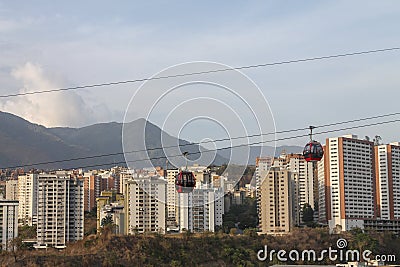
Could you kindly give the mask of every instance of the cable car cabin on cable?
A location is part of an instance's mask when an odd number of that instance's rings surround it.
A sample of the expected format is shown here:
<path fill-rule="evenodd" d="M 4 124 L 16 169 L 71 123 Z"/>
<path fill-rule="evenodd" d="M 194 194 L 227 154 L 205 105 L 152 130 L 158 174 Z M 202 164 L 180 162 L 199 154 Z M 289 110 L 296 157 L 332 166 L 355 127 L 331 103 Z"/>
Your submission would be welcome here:
<path fill-rule="evenodd" d="M 178 193 L 188 193 L 192 192 L 194 188 L 196 183 L 195 178 L 193 173 L 189 171 L 180 171 L 177 175 L 176 177 L 175 184 L 176 189 Z"/>
<path fill-rule="evenodd" d="M 319 142 L 315 141 L 309 141 L 311 142 L 307 143 L 303 151 L 303 155 L 306 161 L 309 162 L 320 161 L 322 158 L 324 153 L 322 145 Z"/>

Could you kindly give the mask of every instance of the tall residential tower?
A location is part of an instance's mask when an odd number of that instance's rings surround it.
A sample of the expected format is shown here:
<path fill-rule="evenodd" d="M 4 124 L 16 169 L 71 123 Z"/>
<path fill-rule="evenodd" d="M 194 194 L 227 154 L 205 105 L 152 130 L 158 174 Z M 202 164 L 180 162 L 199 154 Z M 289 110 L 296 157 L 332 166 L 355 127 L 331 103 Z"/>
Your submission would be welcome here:
<path fill-rule="evenodd" d="M 44 248 L 50 246 L 57 248 L 64 248 L 68 242 L 75 241 L 83 239 L 84 229 L 84 189 L 83 180 L 79 179 L 62 176 L 46 174 L 40 174 L 38 177 L 38 197 L 37 201 L 38 205 L 37 214 L 38 219 L 37 226 L 37 248 Z"/>

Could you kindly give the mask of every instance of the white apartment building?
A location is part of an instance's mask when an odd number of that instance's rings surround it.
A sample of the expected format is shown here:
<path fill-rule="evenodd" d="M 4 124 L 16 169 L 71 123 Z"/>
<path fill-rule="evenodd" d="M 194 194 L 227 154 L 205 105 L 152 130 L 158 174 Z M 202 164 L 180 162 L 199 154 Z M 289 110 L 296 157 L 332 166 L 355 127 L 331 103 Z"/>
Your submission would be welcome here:
<path fill-rule="evenodd" d="M 224 210 L 224 192 L 223 188 L 219 188 L 221 189 L 214 189 L 210 197 L 208 198 L 210 199 L 214 198 L 213 203 L 214 201 L 214 222 L 209 222 L 212 224 L 214 223 L 214 225 L 219 227 L 222 226 L 223 220 Z M 214 229 L 215 231 L 215 226 Z"/>
<path fill-rule="evenodd" d="M 180 232 L 187 231 L 193 231 L 193 208 L 192 210 L 193 204 L 193 200 L 192 195 L 194 191 L 190 193 L 183 193 L 178 194 L 179 211 L 178 215 L 179 227 Z"/>
<path fill-rule="evenodd" d="M 222 188 L 213 188 L 206 184 L 200 184 L 190 193 L 178 193 L 179 211 L 179 219 L 180 231 L 188 230 L 194 232 L 202 232 L 207 231 L 214 232 L 217 225 L 218 226 L 222 226 L 222 217 L 224 213 L 224 194 Z"/>
<path fill-rule="evenodd" d="M 364 228 L 364 221 L 374 219 L 375 217 L 375 198 L 374 194 L 375 180 L 375 167 L 374 146 L 373 142 L 358 139 L 356 135 L 347 135 L 342 137 L 328 138 L 326 141 L 324 160 L 325 189 L 326 198 L 325 209 L 330 231 L 346 231 L 356 227 L 360 228 Z"/>
<path fill-rule="evenodd" d="M 14 200 L 0 200 L 0 243 L 2 250 L 7 250 L 11 249 L 9 242 L 18 236 L 18 201 Z"/>
<path fill-rule="evenodd" d="M 377 187 L 376 185 L 377 200 L 377 217 L 382 220 L 396 220 L 400 219 L 400 143 L 397 142 L 385 145 L 380 145 L 375 147 Z"/>
<path fill-rule="evenodd" d="M 38 218 L 37 225 L 37 241 L 36 248 L 45 248 L 49 246 L 57 248 L 65 248 L 68 241 L 69 242 L 83 239 L 84 231 L 84 181 L 81 179 L 77 179 L 61 176 L 46 174 L 39 174 L 37 180 L 38 187 L 37 194 L 37 214 Z"/>
<path fill-rule="evenodd" d="M 305 204 L 309 204 L 315 211 L 315 202 L 318 198 L 315 195 L 317 191 L 316 190 L 317 185 L 316 178 L 314 174 L 314 166 L 312 162 L 307 162 L 302 155 L 298 154 L 287 155 L 287 167 L 291 174 L 291 181 L 293 184 L 293 191 L 294 195 L 292 197 L 294 200 L 293 211 L 295 215 L 295 224 L 300 225 L 302 222 L 302 209 Z"/>
<path fill-rule="evenodd" d="M 37 182 L 38 174 L 27 174 L 25 175 L 18 176 L 18 192 L 19 208 L 18 217 L 19 221 L 23 224 L 27 224 L 30 226 L 37 224 Z"/>
<path fill-rule="evenodd" d="M 149 176 L 147 177 L 141 177 L 125 181 L 124 186 L 126 217 L 127 234 L 132 234 L 136 232 L 140 233 L 147 232 L 159 232 L 164 233 L 166 229 L 166 193 L 167 181 L 163 178 L 159 176 Z"/>
<path fill-rule="evenodd" d="M 18 200 L 18 180 L 7 180 L 6 183 L 6 194 L 5 199 L 10 200 Z"/>

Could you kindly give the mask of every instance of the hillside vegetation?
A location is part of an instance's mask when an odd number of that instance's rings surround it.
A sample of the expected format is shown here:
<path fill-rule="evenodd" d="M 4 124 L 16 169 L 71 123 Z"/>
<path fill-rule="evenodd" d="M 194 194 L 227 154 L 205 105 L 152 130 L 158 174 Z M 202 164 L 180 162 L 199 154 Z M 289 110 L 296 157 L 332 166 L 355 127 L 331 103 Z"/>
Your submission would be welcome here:
<path fill-rule="evenodd" d="M 395 254 L 398 261 L 400 257 L 400 239 L 389 234 L 381 234 L 373 233 L 369 235 L 358 231 L 349 232 L 341 235 L 329 235 L 326 229 L 298 229 L 292 233 L 283 237 L 263 236 L 258 236 L 252 231 L 245 231 L 244 235 L 232 235 L 220 233 L 209 233 L 197 234 L 187 233 L 176 235 L 168 235 L 150 234 L 126 236 L 115 236 L 106 231 L 99 235 L 92 235 L 79 242 L 69 245 L 67 249 L 59 251 L 52 249 L 36 251 L 32 250 L 20 250 L 16 252 L 2 252 L 0 258 L 2 266 L 131 266 L 264 266 L 269 262 L 262 262 L 257 259 L 257 252 L 267 244 L 269 249 L 301 250 L 312 249 L 319 251 L 330 247 L 335 248 L 338 237 L 346 238 L 351 249 L 371 250 L 376 254 Z M 328 260 L 316 264 L 331 263 Z M 279 263 L 275 258 L 271 264 Z M 295 264 L 308 263 L 299 261 Z"/>

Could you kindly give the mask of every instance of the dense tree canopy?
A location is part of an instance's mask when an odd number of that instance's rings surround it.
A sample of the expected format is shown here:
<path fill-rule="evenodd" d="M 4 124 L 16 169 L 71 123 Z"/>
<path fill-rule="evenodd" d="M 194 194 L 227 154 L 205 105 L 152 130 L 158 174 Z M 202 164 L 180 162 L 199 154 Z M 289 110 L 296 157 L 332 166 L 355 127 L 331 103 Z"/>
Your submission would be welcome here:
<path fill-rule="evenodd" d="M 256 228 L 258 219 L 257 212 L 256 200 L 252 198 L 246 198 L 242 205 L 232 205 L 229 211 L 223 217 L 223 230 L 225 233 L 229 233 L 231 228 L 234 228 L 236 224 L 239 229 L 243 230 L 247 228 Z"/>
<path fill-rule="evenodd" d="M 254 230 L 247 228 L 242 235 L 232 235 L 220 233 L 204 233 L 200 234 L 188 233 L 171 235 L 149 234 L 140 234 L 127 236 L 98 234 L 86 237 L 81 241 L 69 244 L 65 250 L 48 249 L 44 250 L 20 250 L 16 252 L 2 252 L 0 259 L 0 266 L 266 266 L 280 263 L 275 256 L 271 262 L 262 262 L 258 260 L 257 253 L 267 245 L 269 250 L 276 250 L 283 249 L 288 250 L 295 249 L 300 251 L 312 249 L 319 253 L 323 250 L 335 246 L 338 238 L 345 238 L 349 245 L 349 249 L 371 250 L 375 254 L 385 255 L 392 254 L 396 256 L 397 262 L 390 262 L 389 264 L 398 264 L 400 259 L 400 238 L 391 234 L 371 233 L 367 234 L 359 230 L 343 233 L 339 235 L 330 235 L 328 229 L 320 228 L 316 229 L 308 228 L 295 229 L 292 233 L 282 236 L 257 235 Z M 310 264 L 310 262 L 300 260 L 295 262 L 288 261 L 284 264 Z M 327 258 L 317 264 L 327 264 L 331 265 L 338 262 L 332 262 Z"/>

